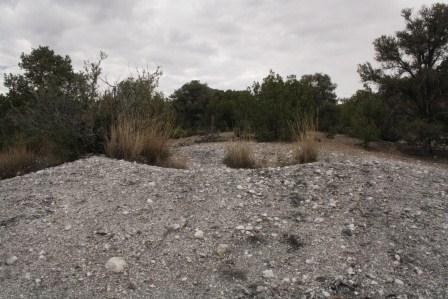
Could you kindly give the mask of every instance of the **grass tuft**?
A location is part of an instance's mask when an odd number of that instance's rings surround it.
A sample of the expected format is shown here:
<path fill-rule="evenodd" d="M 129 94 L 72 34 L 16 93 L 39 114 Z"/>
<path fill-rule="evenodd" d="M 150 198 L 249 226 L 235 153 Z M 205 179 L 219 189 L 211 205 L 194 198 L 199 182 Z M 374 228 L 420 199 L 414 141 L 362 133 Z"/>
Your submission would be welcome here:
<path fill-rule="evenodd" d="M 256 168 L 257 166 L 254 153 L 249 143 L 245 141 L 237 141 L 230 144 L 226 146 L 225 155 L 223 162 L 226 166 L 233 168 Z"/>
<path fill-rule="evenodd" d="M 294 162 L 302 164 L 309 163 L 317 161 L 319 153 L 319 148 L 318 143 L 316 140 L 316 124 L 308 119 L 305 119 L 297 130 L 295 145 L 294 143 L 293 156 Z"/>
<path fill-rule="evenodd" d="M 173 168 L 186 168 L 186 161 L 182 159 L 172 159 L 170 151 L 169 139 L 173 132 L 173 126 L 171 122 L 159 119 L 143 120 L 136 117 L 125 116 L 118 119 L 116 123 L 111 126 L 110 135 L 106 138 L 105 151 L 106 155 L 113 158 L 122 159 L 129 161 L 135 161 L 157 166 Z"/>
<path fill-rule="evenodd" d="M 1 152 L 0 153 L 0 178 L 6 178 L 16 176 L 32 170 L 35 166 L 35 158 L 34 154 L 30 151 L 23 145 L 17 145 Z"/>

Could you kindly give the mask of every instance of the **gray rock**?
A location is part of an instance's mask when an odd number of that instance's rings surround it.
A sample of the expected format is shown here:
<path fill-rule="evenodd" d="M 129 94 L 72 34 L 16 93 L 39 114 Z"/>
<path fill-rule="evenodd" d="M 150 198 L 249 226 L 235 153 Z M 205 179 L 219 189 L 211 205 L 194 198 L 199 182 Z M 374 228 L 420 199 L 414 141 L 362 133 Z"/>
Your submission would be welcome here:
<path fill-rule="evenodd" d="M 7 257 L 5 261 L 6 264 L 8 265 L 12 265 L 18 260 L 17 256 L 13 255 L 11 255 Z"/>
<path fill-rule="evenodd" d="M 127 266 L 127 264 L 125 260 L 121 257 L 112 257 L 106 262 L 105 266 L 108 271 L 118 273 L 123 272 Z"/>
<path fill-rule="evenodd" d="M 204 239 L 204 232 L 198 229 L 195 231 L 194 237 L 197 239 Z"/>
<path fill-rule="evenodd" d="M 216 251 L 219 256 L 222 257 L 226 255 L 229 251 L 229 245 L 227 244 L 219 244 L 217 247 Z"/>
<path fill-rule="evenodd" d="M 274 278 L 275 276 L 273 270 L 269 269 L 269 270 L 262 271 L 264 272 L 262 273 L 264 278 Z"/>

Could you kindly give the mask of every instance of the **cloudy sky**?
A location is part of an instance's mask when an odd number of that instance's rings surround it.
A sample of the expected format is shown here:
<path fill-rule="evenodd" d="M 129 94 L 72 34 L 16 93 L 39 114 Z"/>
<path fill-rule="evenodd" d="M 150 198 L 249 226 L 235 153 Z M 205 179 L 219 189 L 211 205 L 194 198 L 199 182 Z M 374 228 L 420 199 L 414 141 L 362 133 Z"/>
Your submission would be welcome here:
<path fill-rule="evenodd" d="M 20 54 L 40 45 L 48 45 L 60 54 L 67 54 L 72 58 L 75 68 L 79 69 L 85 60 L 95 60 L 100 50 L 107 53 L 108 57 L 104 64 L 104 77 L 110 82 L 126 78 L 137 68 L 146 67 L 152 69 L 160 65 L 164 73 L 160 83 L 163 91 L 167 94 L 194 78 L 206 82 L 212 87 L 226 89 L 240 89 L 265 76 L 271 68 L 282 75 L 294 74 L 299 75 L 318 72 L 328 73 L 338 85 L 337 94 L 342 97 L 351 95 L 361 84 L 356 72 L 357 64 L 373 59 L 372 41 L 382 34 L 391 34 L 404 27 L 400 12 L 403 7 L 418 7 L 436 2 L 427 0 L 223 0 L 154 0 L 0 0 L 0 73 L 18 72 L 17 64 Z M 5 91 L 1 80 L 0 91 Z"/>

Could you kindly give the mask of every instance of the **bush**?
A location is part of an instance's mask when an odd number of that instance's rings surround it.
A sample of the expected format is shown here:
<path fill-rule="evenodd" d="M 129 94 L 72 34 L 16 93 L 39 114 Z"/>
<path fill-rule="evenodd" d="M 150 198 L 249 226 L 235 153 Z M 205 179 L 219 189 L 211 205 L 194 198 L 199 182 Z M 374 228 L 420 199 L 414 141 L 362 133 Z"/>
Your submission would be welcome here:
<path fill-rule="evenodd" d="M 121 116 L 111 127 L 109 136 L 106 139 L 105 148 L 105 152 L 107 156 L 114 158 L 122 159 L 130 161 L 136 161 L 153 165 L 164 166 L 175 165 L 173 161 L 169 161 L 171 156 L 169 149 L 169 139 L 172 133 L 173 127 L 169 121 L 158 119 L 145 120 L 137 117 L 127 116 Z"/>
<path fill-rule="evenodd" d="M 305 119 L 300 126 L 296 126 L 296 141 L 294 146 L 293 155 L 294 162 L 302 164 L 309 163 L 317 161 L 319 152 L 318 145 L 316 138 L 316 127 L 313 122 Z"/>
<path fill-rule="evenodd" d="M 230 144 L 226 147 L 225 157 L 224 158 L 223 163 L 229 167 L 234 168 L 256 168 L 257 166 L 252 148 L 251 148 L 249 143 L 245 141 L 237 141 Z"/>

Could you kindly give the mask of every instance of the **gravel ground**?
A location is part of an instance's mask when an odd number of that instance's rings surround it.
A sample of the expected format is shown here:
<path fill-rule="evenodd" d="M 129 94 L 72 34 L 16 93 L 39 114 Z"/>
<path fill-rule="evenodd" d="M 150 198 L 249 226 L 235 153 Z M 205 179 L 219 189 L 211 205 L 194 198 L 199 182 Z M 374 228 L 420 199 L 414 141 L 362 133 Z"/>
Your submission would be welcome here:
<path fill-rule="evenodd" d="M 0 298 L 448 298 L 448 169 L 370 156 L 349 156 L 342 153 L 324 153 L 318 162 L 311 164 L 243 170 L 227 169 L 221 162 L 224 152 L 222 143 L 207 143 L 182 147 L 177 150 L 191 161 L 188 170 L 166 169 L 100 157 L 91 157 L 23 176 L 0 181 Z M 275 152 L 288 150 L 280 145 L 257 144 L 257 154 L 265 160 L 276 160 Z"/>

